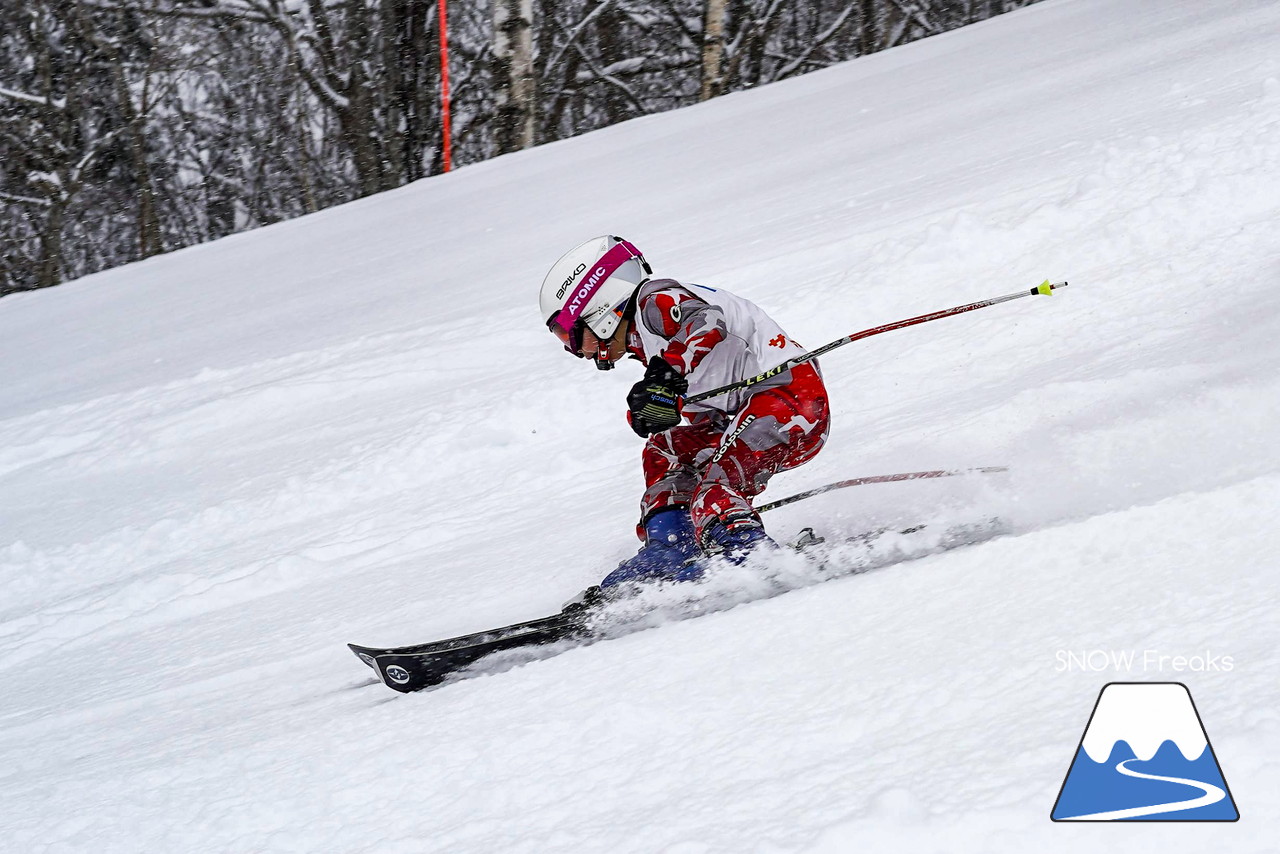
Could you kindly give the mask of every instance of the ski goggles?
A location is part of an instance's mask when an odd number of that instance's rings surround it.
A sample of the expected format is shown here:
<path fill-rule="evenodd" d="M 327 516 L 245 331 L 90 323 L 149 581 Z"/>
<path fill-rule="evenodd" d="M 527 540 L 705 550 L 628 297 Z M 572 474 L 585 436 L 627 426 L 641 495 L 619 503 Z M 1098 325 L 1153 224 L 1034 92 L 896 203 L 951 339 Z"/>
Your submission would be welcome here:
<path fill-rule="evenodd" d="M 554 316 L 548 323 L 548 327 L 557 338 L 564 346 L 565 350 L 579 358 L 583 358 L 582 349 L 584 332 L 586 328 L 585 321 L 581 320 L 575 321 L 569 329 L 563 328 Z"/>

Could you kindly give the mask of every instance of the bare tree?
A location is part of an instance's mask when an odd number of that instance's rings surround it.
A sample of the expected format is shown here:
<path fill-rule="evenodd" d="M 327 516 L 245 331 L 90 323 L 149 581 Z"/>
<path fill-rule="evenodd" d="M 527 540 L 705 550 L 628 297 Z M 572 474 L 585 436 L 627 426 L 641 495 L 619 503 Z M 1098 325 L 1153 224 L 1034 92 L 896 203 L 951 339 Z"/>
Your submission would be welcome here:
<path fill-rule="evenodd" d="M 121 135 L 129 130 L 129 123 L 98 96 L 96 84 L 103 82 L 105 69 L 98 46 L 83 39 L 73 4 L 34 0 L 6 20 L 4 55 L 10 59 L 9 69 L 18 78 L 16 85 L 0 87 L 0 102 L 8 107 L 0 115 L 0 141 L 5 153 L 0 198 L 22 210 L 17 220 L 23 225 L 15 236 L 6 235 L 6 282 L 0 282 L 0 293 L 61 283 L 67 266 L 64 234 L 82 192 L 92 179 L 101 187 L 112 182 L 105 165 Z"/>
<path fill-rule="evenodd" d="M 723 86 L 723 61 L 725 33 L 726 0 L 705 0 L 702 37 L 701 66 L 702 73 L 700 99 L 707 100 L 720 94 Z"/>
<path fill-rule="evenodd" d="M 536 80 L 533 62 L 533 45 L 532 34 L 533 0 L 494 0 L 494 91 L 497 150 L 499 154 L 531 147 L 535 142 Z"/>

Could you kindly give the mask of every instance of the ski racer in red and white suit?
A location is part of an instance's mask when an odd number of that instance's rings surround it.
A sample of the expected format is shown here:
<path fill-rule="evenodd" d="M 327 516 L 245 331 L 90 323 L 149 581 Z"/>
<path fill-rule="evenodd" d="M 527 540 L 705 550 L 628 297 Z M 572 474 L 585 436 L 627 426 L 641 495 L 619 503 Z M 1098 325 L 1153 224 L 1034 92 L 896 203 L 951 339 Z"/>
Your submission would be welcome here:
<path fill-rule="evenodd" d="M 751 502 L 774 474 L 806 463 L 821 450 L 829 430 L 829 410 L 826 391 L 816 363 L 803 364 L 761 383 L 683 407 L 687 422 L 650 437 L 642 454 L 646 490 L 641 500 L 641 538 L 646 520 L 669 507 L 687 507 L 699 544 L 708 548 L 711 529 L 718 524 L 729 534 L 762 526 Z M 805 351 L 756 305 L 725 291 L 661 278 L 642 285 L 636 294 L 633 318 L 626 335 L 626 351 L 646 364 L 656 354 L 687 380 L 689 395 L 758 375 Z"/>
<path fill-rule="evenodd" d="M 828 399 L 816 361 L 800 365 L 751 386 L 686 405 L 684 398 L 760 375 L 805 351 L 754 303 L 721 290 L 653 276 L 648 262 L 632 243 L 611 234 L 587 241 L 562 256 L 543 280 L 539 300 L 543 319 L 567 351 L 606 370 L 628 354 L 646 363 L 646 375 L 627 395 L 631 429 L 648 440 L 643 453 L 644 489 L 638 530 L 644 546 L 601 582 L 601 588 L 648 578 L 691 579 L 701 575 L 704 554 L 721 554 L 738 562 L 759 546 L 772 544 L 751 502 L 775 473 L 806 463 L 821 450 L 829 429 Z"/>

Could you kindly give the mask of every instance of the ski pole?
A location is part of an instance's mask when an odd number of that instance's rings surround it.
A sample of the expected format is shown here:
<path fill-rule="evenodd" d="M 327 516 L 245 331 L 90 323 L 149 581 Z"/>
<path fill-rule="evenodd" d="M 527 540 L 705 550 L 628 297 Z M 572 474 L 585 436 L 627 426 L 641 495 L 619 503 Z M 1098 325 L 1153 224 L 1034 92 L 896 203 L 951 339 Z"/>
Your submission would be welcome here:
<path fill-rule="evenodd" d="M 1040 295 L 1051 295 L 1055 289 L 1066 287 L 1068 283 L 1064 281 L 1053 283 L 1046 281 L 1033 288 L 998 297 L 991 298 L 906 319 L 859 331 L 831 342 L 823 346 L 788 360 L 760 375 L 685 397 L 684 404 L 694 403 L 762 382 L 846 344 L 886 332 L 947 317 L 1029 296 Z"/>
<path fill-rule="evenodd" d="M 814 496 L 838 489 L 868 484 L 907 481 L 919 479 L 938 478 L 963 475 L 973 473 L 996 473 L 1008 471 L 1006 466 L 988 466 L 965 469 L 925 471 L 863 477 L 845 480 L 818 487 L 777 500 L 755 508 L 760 513 L 787 505 Z"/>

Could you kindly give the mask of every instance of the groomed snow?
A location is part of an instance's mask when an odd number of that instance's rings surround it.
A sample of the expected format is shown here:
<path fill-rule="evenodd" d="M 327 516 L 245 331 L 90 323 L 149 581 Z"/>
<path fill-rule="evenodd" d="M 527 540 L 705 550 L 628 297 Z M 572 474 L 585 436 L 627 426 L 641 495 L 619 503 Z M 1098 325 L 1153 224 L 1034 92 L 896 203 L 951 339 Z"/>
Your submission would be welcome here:
<path fill-rule="evenodd" d="M 1280 5 L 1266 0 L 1050 0 L 1016 13 L 815 74 L 484 163 L 353 204 L 0 303 L 0 849 L 17 852 L 714 852 L 1275 851 L 1280 834 L 1280 448 Z M 633 239 L 663 273 L 729 289 L 756 300 L 809 347 L 876 324 L 1066 278 L 1068 290 L 872 338 L 824 358 L 836 418 L 829 446 L 813 464 L 776 478 L 767 499 L 849 476 L 1005 464 L 1010 474 L 851 488 L 780 509 L 766 520 L 781 538 L 811 524 L 830 536 L 893 523 L 1007 520 L 1009 536 L 637 633 L 414 696 L 383 688 L 343 645 L 412 643 L 547 614 L 634 549 L 640 444 L 624 424 L 622 399 L 637 370 L 600 374 L 561 352 L 536 315 L 536 289 L 547 267 L 572 244 L 607 231 Z M 1048 816 L 1102 684 L 1135 679 L 1186 683 L 1243 818 L 1236 824 L 1089 826 L 1052 824 Z M 1063 651 L 1138 651 L 1131 668 L 1063 669 Z"/>

